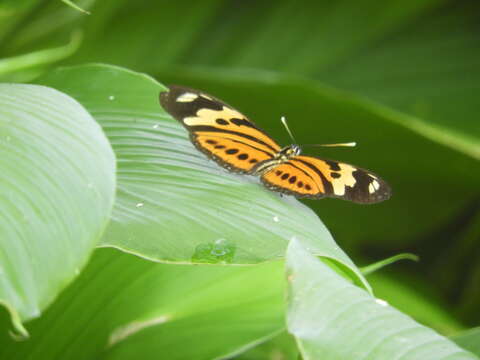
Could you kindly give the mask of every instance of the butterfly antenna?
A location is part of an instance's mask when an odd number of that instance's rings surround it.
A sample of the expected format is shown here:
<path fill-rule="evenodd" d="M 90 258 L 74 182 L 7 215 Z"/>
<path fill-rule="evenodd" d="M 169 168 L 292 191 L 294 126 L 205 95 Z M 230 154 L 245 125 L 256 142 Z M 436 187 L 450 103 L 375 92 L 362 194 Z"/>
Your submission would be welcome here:
<path fill-rule="evenodd" d="M 346 143 L 342 143 L 326 144 L 306 144 L 302 146 L 311 147 L 354 147 L 356 146 L 356 142 L 350 142 Z"/>
<path fill-rule="evenodd" d="M 295 145 L 297 143 L 291 131 L 288 126 L 285 116 L 282 116 L 281 119 L 282 124 L 283 124 L 292 140 Z"/>

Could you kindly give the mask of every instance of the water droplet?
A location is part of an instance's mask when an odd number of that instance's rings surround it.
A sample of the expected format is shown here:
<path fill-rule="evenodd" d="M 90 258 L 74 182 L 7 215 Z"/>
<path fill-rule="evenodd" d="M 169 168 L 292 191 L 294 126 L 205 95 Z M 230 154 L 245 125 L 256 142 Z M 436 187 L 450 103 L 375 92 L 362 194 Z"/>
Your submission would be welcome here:
<path fill-rule="evenodd" d="M 222 238 L 215 240 L 217 241 L 201 244 L 199 244 L 195 249 L 195 251 L 192 257 L 192 262 L 199 263 L 231 263 L 233 260 L 236 251 L 236 247 L 234 242 Z"/>
<path fill-rule="evenodd" d="M 274 216 L 273 219 L 274 222 L 279 222 L 279 217 L 278 216 Z"/>
<path fill-rule="evenodd" d="M 115 99 L 115 96 L 113 95 L 111 95 L 107 98 L 112 101 Z"/>
<path fill-rule="evenodd" d="M 157 129 L 159 126 L 159 124 L 156 124 L 152 126 L 154 127 L 152 128 Z"/>
<path fill-rule="evenodd" d="M 384 300 L 378 298 L 374 300 L 376 301 L 375 302 L 380 305 L 386 307 L 384 306 L 388 306 L 388 302 Z"/>
<path fill-rule="evenodd" d="M 144 206 L 144 203 L 140 202 L 136 204 L 136 207 L 139 208 Z"/>

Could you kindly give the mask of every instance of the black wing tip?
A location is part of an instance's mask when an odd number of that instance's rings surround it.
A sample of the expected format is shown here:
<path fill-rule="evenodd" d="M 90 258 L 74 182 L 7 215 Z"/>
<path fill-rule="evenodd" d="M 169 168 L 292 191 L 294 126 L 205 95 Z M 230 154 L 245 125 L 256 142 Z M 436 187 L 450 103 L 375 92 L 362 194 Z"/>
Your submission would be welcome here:
<path fill-rule="evenodd" d="M 367 204 L 365 205 L 376 204 L 388 200 L 392 195 L 392 191 L 390 186 L 383 180 L 377 177 L 376 180 L 379 184 L 379 188 L 373 193 L 368 193 L 368 186 L 362 193 L 353 193 L 352 198 L 346 199 L 358 204 Z"/>
<path fill-rule="evenodd" d="M 181 93 L 186 91 L 190 91 L 198 93 L 198 91 L 191 89 L 178 85 L 170 84 L 172 85 L 166 85 L 166 89 L 161 91 L 160 90 L 159 96 L 160 102 L 163 107 L 165 102 L 166 104 L 171 98 L 175 98 L 177 96 Z"/>

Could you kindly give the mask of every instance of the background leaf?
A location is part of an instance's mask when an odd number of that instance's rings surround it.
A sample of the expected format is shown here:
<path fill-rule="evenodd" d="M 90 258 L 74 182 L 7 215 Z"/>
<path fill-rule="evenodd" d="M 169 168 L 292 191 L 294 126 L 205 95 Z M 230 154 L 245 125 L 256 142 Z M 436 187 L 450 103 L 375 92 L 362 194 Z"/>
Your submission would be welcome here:
<path fill-rule="evenodd" d="M 94 358 L 111 359 L 130 359 L 135 356 L 144 359 L 158 359 L 159 354 L 168 354 L 168 359 L 205 359 L 224 358 L 254 345 L 261 340 L 272 336 L 284 327 L 284 293 L 283 262 L 272 262 L 256 266 L 241 267 L 229 266 L 196 266 L 159 264 L 111 249 L 98 249 L 86 269 L 79 277 L 57 300 L 42 317 L 27 324 L 32 338 L 25 342 L 15 342 L 4 333 L 0 334 L 0 357 L 7 359 L 90 359 Z"/>
<path fill-rule="evenodd" d="M 449 340 L 440 336 L 430 329 L 420 325 L 405 315 L 390 307 L 385 301 L 371 297 L 368 293 L 350 284 L 306 251 L 299 241 L 294 240 L 290 243 L 287 253 L 287 279 L 289 283 L 288 310 L 287 324 L 289 331 L 295 336 L 304 359 L 357 359 L 361 358 L 378 359 L 392 358 L 413 359 L 479 359 L 472 354 L 462 350 Z"/>
<path fill-rule="evenodd" d="M 17 328 L 22 327 L 18 322 L 38 317 L 41 312 L 82 268 L 93 248 L 97 244 L 109 218 L 113 204 L 115 183 L 115 157 L 101 129 L 81 105 L 66 95 L 47 87 L 28 85 L 0 84 L 0 148 L 2 155 L 0 159 L 0 182 L 2 190 L 0 201 L 0 301 L 10 312 Z"/>
<path fill-rule="evenodd" d="M 454 336 L 451 339 L 464 349 L 470 351 L 480 357 L 480 328 L 477 327 L 464 332 Z"/>

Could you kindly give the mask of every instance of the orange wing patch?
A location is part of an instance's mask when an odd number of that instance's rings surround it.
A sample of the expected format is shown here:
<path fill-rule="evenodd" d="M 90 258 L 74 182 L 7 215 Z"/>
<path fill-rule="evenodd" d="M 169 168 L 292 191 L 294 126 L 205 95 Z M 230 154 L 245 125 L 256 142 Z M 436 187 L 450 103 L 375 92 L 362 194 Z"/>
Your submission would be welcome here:
<path fill-rule="evenodd" d="M 296 162 L 289 161 L 276 166 L 270 170 L 265 172 L 261 177 L 261 181 L 265 184 L 266 187 L 272 190 L 301 197 L 312 197 L 319 198 L 324 196 L 324 187 L 322 182 L 317 181 L 311 172 Z"/>
<path fill-rule="evenodd" d="M 255 166 L 263 161 L 271 159 L 271 154 L 265 151 L 256 148 L 248 144 L 223 137 L 217 136 L 215 134 L 203 135 L 196 135 L 192 136 L 192 140 L 197 148 L 221 165 L 232 171 L 240 173 L 250 173 Z"/>

